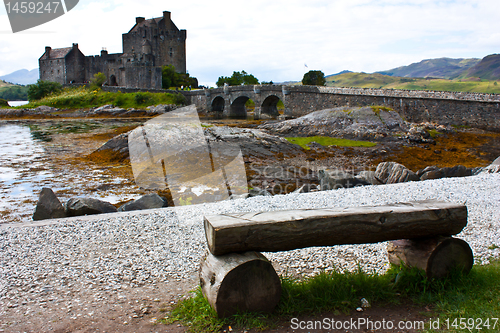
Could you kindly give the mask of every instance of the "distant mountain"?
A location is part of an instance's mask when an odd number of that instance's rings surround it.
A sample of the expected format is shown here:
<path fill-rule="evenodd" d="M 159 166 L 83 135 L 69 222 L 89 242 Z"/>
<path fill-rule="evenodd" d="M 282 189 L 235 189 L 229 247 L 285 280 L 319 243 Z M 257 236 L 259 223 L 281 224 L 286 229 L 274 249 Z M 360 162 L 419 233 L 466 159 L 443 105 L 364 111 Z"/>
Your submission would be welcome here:
<path fill-rule="evenodd" d="M 354 73 L 353 72 L 348 70 L 344 70 L 338 73 L 325 76 L 325 78 L 327 78 L 333 76 L 344 74 L 350 73 Z"/>
<path fill-rule="evenodd" d="M 36 83 L 39 78 L 39 69 L 37 68 L 30 71 L 26 69 L 24 69 L 18 70 L 14 72 L 4 76 L 0 76 L 0 79 L 3 80 L 7 82 L 24 85 Z"/>
<path fill-rule="evenodd" d="M 494 54 L 487 56 L 474 66 L 469 69 L 465 74 L 464 78 L 471 77 L 478 77 L 482 79 L 489 80 L 500 80 L 500 54 Z"/>
<path fill-rule="evenodd" d="M 424 60 L 418 63 L 414 63 L 410 65 L 396 68 L 389 70 L 376 72 L 385 75 L 402 77 L 421 78 L 428 78 L 426 77 L 449 79 L 454 79 L 461 76 L 481 61 L 480 59 L 472 58 L 466 59 L 438 58 L 436 59 L 430 59 Z"/>

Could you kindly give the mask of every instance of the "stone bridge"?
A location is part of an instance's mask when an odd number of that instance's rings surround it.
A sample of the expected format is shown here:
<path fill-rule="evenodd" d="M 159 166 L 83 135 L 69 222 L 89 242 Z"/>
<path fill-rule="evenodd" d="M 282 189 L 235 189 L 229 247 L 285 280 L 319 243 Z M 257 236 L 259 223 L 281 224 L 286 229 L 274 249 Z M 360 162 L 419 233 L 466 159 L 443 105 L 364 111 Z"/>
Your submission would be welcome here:
<path fill-rule="evenodd" d="M 252 86 L 226 86 L 222 88 L 198 90 L 182 92 L 186 97 L 189 103 L 196 105 L 198 109 L 209 113 L 213 112 L 224 117 L 247 117 L 247 111 L 244 104 L 250 99 L 255 103 L 254 117 L 259 120 L 264 113 L 274 118 L 279 115 L 277 105 L 280 100 L 284 105 L 284 115 L 291 118 L 301 116 L 317 110 L 342 106 L 363 106 L 378 105 L 390 107 L 396 111 L 406 120 L 412 122 L 419 122 L 430 121 L 448 125 L 467 126 L 486 129 L 500 132 L 500 95 L 458 92 L 417 91 L 377 89 L 321 87 L 316 86 L 264 85 Z"/>

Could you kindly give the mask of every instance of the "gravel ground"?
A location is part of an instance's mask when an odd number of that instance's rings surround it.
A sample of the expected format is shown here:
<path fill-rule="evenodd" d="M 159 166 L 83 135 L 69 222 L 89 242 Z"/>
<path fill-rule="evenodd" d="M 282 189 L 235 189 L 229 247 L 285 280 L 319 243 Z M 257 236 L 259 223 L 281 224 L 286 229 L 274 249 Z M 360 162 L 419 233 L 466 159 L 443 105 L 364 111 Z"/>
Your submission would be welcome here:
<path fill-rule="evenodd" d="M 76 294 L 95 290 L 94 296 L 106 292 L 120 294 L 137 288 L 189 281 L 195 281 L 201 256 L 207 251 L 202 224 L 203 215 L 235 212 L 280 210 L 301 208 L 346 207 L 365 205 L 378 205 L 419 200 L 434 199 L 466 204 L 469 212 L 468 226 L 457 236 L 469 242 L 474 253 L 476 264 L 486 264 L 493 258 L 500 258 L 500 174 L 483 174 L 473 177 L 441 179 L 390 185 L 370 186 L 302 194 L 292 194 L 269 197 L 258 197 L 215 203 L 138 212 L 65 219 L 34 226 L 13 227 L 4 225 L 0 227 L 0 318 L 6 310 L 27 304 L 51 301 L 51 294 Z M 366 271 L 382 272 L 387 268 L 386 243 L 360 245 L 347 245 L 323 248 L 309 248 L 285 252 L 264 254 L 274 263 L 280 274 L 314 274 L 324 269 L 351 270 L 356 269 L 358 264 Z"/>

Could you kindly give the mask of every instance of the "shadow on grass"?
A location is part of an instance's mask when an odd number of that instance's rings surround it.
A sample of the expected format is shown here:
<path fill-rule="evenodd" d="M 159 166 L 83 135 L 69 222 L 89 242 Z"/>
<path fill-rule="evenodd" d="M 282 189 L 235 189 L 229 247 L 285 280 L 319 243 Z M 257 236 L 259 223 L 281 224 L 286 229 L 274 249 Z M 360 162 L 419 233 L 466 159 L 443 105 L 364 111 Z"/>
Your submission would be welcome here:
<path fill-rule="evenodd" d="M 391 266 L 387 273 L 381 275 L 364 273 L 359 269 L 355 272 L 324 272 L 314 277 L 301 280 L 285 277 L 281 278 L 283 291 L 280 303 L 272 314 L 256 313 L 244 313 L 220 320 L 203 296 L 200 287 L 192 292 L 192 297 L 179 302 L 160 323 L 172 323 L 178 321 L 189 327 L 192 332 L 218 332 L 229 325 L 236 328 L 255 329 L 261 330 L 275 327 L 277 323 L 299 315 L 315 315 L 326 312 L 339 312 L 347 313 L 359 306 L 361 298 L 366 298 L 373 306 L 383 306 L 390 303 L 411 303 L 432 308 L 431 317 L 440 318 L 443 326 L 447 321 L 451 325 L 455 319 L 466 318 L 490 318 L 489 327 L 481 325 L 481 332 L 497 332 L 500 328 L 500 323 L 496 323 L 493 318 L 498 318 L 500 312 L 500 260 L 484 266 L 474 266 L 471 272 L 465 275 L 457 271 L 442 279 L 428 279 L 422 270 L 400 266 Z M 471 327 L 464 327 L 450 327 L 459 332 L 469 332 Z M 478 325 L 478 321 L 474 321 L 474 328 Z"/>

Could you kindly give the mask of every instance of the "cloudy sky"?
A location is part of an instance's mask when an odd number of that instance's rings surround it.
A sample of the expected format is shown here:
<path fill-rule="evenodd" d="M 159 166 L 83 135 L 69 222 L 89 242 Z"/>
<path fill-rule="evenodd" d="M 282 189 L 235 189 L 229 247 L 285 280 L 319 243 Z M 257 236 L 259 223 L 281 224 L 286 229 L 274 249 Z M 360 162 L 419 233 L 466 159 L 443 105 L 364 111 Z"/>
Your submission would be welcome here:
<path fill-rule="evenodd" d="M 162 16 L 164 10 L 170 11 L 174 22 L 179 28 L 187 30 L 187 67 L 190 74 L 198 78 L 201 84 L 213 85 L 219 76 L 230 76 L 232 72 L 244 70 L 255 75 L 259 80 L 279 82 L 292 80 L 299 81 L 307 70 L 320 69 L 327 75 L 345 70 L 371 72 L 389 69 L 431 58 L 447 57 L 454 58 L 481 58 L 487 55 L 500 52 L 500 6 L 497 0 L 445 0 L 441 1 L 423 0 L 255 0 L 248 1 L 226 0 L 157 1 L 153 0 L 80 0 L 75 8 L 57 19 L 24 32 L 12 33 L 5 7 L 0 7 L 0 76 L 23 68 L 31 70 L 38 67 L 38 58 L 43 54 L 45 45 L 54 48 L 68 47 L 77 42 L 84 55 L 98 55 L 104 46 L 111 53 L 122 53 L 121 35 L 134 27 L 136 15 L 150 18 Z"/>

